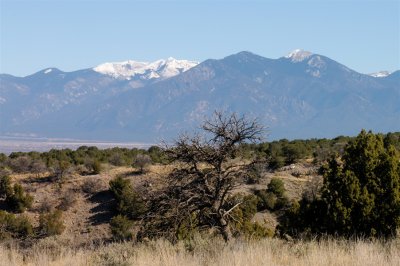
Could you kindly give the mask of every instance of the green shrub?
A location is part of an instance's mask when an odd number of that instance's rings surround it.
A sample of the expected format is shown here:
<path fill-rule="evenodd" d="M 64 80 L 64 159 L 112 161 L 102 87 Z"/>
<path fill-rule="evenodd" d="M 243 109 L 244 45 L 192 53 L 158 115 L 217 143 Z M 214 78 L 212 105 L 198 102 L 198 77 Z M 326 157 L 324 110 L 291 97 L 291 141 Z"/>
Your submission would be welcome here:
<path fill-rule="evenodd" d="M 102 166 L 100 162 L 101 161 L 95 160 L 93 163 L 92 167 L 93 171 L 92 173 L 95 174 L 100 174 L 101 170 L 102 170 Z"/>
<path fill-rule="evenodd" d="M 277 228 L 278 234 L 279 235 L 283 236 L 287 234 L 294 237 L 303 238 L 313 238 L 313 237 L 326 234 L 327 230 L 326 225 L 330 222 L 327 218 L 326 213 L 327 206 L 323 201 L 319 200 L 309 201 L 305 198 L 304 198 L 298 202 L 296 201 L 292 202 L 283 215 L 279 219 L 279 224 Z"/>
<path fill-rule="evenodd" d="M 121 200 L 123 192 L 126 189 L 130 189 L 132 188 L 129 180 L 122 178 L 124 177 L 118 176 L 109 182 L 110 190 L 116 199 L 117 201 Z"/>
<path fill-rule="evenodd" d="M 277 196 L 274 193 L 270 192 L 262 191 L 264 192 L 260 192 L 258 195 L 260 198 L 260 202 L 258 206 L 258 207 L 260 210 L 264 210 L 266 209 L 271 210 L 271 211 L 275 209 L 276 204 L 278 200 Z"/>
<path fill-rule="evenodd" d="M 121 215 L 116 215 L 118 216 L 113 217 L 110 222 L 110 226 L 111 232 L 114 238 L 115 239 L 120 241 L 125 240 L 129 240 L 133 238 L 132 229 L 133 222 L 130 220 L 125 216 Z"/>
<path fill-rule="evenodd" d="M 291 164 L 296 162 L 300 159 L 304 158 L 305 157 L 307 152 L 305 147 L 303 146 L 305 145 L 300 142 L 293 142 L 283 146 L 282 150 L 283 154 L 285 157 L 285 163 L 287 164 Z"/>
<path fill-rule="evenodd" d="M 151 146 L 148 150 L 149 156 L 150 154 L 151 160 L 155 163 L 159 163 L 164 164 L 168 163 L 168 161 L 166 157 L 165 153 L 163 149 L 157 146 Z"/>
<path fill-rule="evenodd" d="M 268 185 L 266 190 L 259 190 L 255 192 L 255 193 L 259 200 L 258 202 L 257 209 L 261 211 L 267 209 L 271 211 L 279 210 L 285 206 L 287 205 L 288 201 L 287 197 L 285 195 L 286 190 L 285 190 L 283 181 L 280 179 L 276 178 L 272 178 L 270 183 Z"/>
<path fill-rule="evenodd" d="M 4 211 L 0 211 L 0 240 L 2 240 L 12 238 L 20 238 L 27 237 L 31 235 L 32 235 L 33 231 L 32 225 L 27 217 L 23 216 L 16 217 L 14 214 L 10 214 Z"/>
<path fill-rule="evenodd" d="M 231 215 L 232 219 L 232 229 L 235 236 L 241 235 L 247 237 L 256 238 L 269 237 L 273 237 L 273 232 L 260 224 L 256 222 L 252 222 L 251 220 L 254 216 L 255 212 L 250 212 L 246 213 L 245 209 L 238 208 L 233 211 Z M 253 208 L 248 209 L 253 211 Z"/>
<path fill-rule="evenodd" d="M 240 195 L 236 195 L 230 200 L 232 205 L 234 206 L 238 203 L 242 203 L 229 214 L 232 220 L 232 228 L 235 235 L 243 235 L 249 237 L 249 236 L 257 238 L 261 237 L 270 236 L 270 232 L 264 227 L 257 223 L 251 222 L 254 216 L 257 212 L 257 206 L 259 202 L 259 198 L 252 194 L 244 196 L 245 195 Z"/>
<path fill-rule="evenodd" d="M 183 220 L 178 226 L 177 233 L 176 231 L 177 239 L 180 240 L 189 241 L 193 239 L 196 233 L 200 233 L 197 227 L 198 225 L 199 220 L 196 214 L 192 214 L 192 215 Z"/>
<path fill-rule="evenodd" d="M 243 197 L 242 202 L 241 206 L 240 204 L 240 208 L 242 211 L 244 221 L 245 220 L 251 220 L 257 211 L 258 197 L 252 194 L 251 195 L 247 195 Z"/>
<path fill-rule="evenodd" d="M 102 169 L 102 166 L 99 160 L 87 159 L 85 161 L 84 167 L 85 166 L 87 172 L 83 174 L 95 175 L 100 173 Z"/>
<path fill-rule="evenodd" d="M 274 235 L 274 230 L 271 229 L 264 226 L 257 222 L 246 221 L 243 226 L 242 229 L 242 233 L 247 237 L 253 239 L 258 239 L 268 237 L 273 237 Z"/>
<path fill-rule="evenodd" d="M 11 209 L 16 212 L 24 212 L 27 208 L 31 208 L 33 200 L 33 197 L 29 194 L 24 192 L 24 190 L 22 186 L 18 184 L 14 184 L 12 191 L 12 194 L 7 195 L 6 200 L 6 202 Z"/>
<path fill-rule="evenodd" d="M 126 216 L 132 219 L 136 219 L 137 218 L 146 211 L 145 204 L 141 197 L 134 191 L 129 181 L 121 177 L 118 177 L 110 181 L 110 189 L 114 196 L 116 200 L 117 204 L 117 211 L 121 214 Z"/>
<path fill-rule="evenodd" d="M 280 168 L 284 166 L 285 164 L 285 158 L 283 156 L 273 155 L 275 156 L 271 156 L 270 160 L 269 158 L 269 163 L 268 165 L 270 169 L 275 170 Z"/>
<path fill-rule="evenodd" d="M 145 204 L 141 198 L 134 190 L 130 189 L 124 189 L 122 194 L 121 199 L 118 203 L 117 209 L 120 213 L 125 215 L 132 219 L 136 219 L 137 218 L 145 212 L 146 208 L 145 209 Z"/>
<path fill-rule="evenodd" d="M 6 199 L 7 195 L 11 195 L 12 193 L 11 178 L 7 175 L 5 175 L 0 177 L 0 198 Z"/>
<path fill-rule="evenodd" d="M 284 184 L 282 180 L 278 178 L 272 178 L 270 182 L 267 187 L 267 192 L 270 192 L 276 195 L 278 198 L 283 197 L 284 194 L 286 190 L 284 186 Z"/>
<path fill-rule="evenodd" d="M 65 227 L 62 220 L 62 211 L 58 210 L 55 210 L 55 211 L 43 214 L 40 214 L 39 221 L 39 230 L 41 234 L 47 236 L 58 235 L 62 233 L 64 231 Z"/>
<path fill-rule="evenodd" d="M 28 208 L 32 207 L 33 197 L 27 193 L 25 193 L 23 187 L 18 184 L 14 184 L 14 186 L 11 186 L 11 180 L 9 176 L 2 176 L 0 179 L 0 198 L 3 198 L 8 206 L 12 211 L 19 212 L 24 212 Z"/>

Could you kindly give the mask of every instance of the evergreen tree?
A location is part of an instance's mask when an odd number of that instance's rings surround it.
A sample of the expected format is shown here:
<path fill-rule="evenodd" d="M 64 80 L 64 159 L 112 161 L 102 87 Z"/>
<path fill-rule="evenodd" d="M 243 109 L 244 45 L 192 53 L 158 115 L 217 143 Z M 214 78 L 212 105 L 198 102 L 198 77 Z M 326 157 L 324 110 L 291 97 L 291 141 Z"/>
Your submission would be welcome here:
<path fill-rule="evenodd" d="M 12 194 L 7 195 L 6 200 L 6 202 L 13 211 L 21 213 L 32 206 L 33 198 L 30 194 L 26 193 L 21 185 L 15 183 L 12 190 Z"/>
<path fill-rule="evenodd" d="M 327 225 L 328 232 L 343 235 L 383 236 L 388 237 L 396 234 L 396 229 L 400 224 L 400 193 L 399 158 L 392 146 L 385 149 L 382 137 L 374 134 L 370 132 L 362 131 L 357 138 L 346 147 L 341 163 L 336 159 L 331 159 L 324 176 L 325 180 L 323 189 L 322 198 L 327 207 Z"/>
<path fill-rule="evenodd" d="M 342 158 L 331 158 L 323 169 L 324 181 L 321 197 L 313 200 L 304 198 L 299 202 L 295 202 L 280 219 L 280 225 L 278 229 L 282 235 L 286 233 L 296 236 L 307 234 L 330 234 L 350 237 L 354 236 L 371 237 L 382 237 L 386 238 L 395 236 L 400 224 L 400 161 L 399 154 L 392 145 L 385 144 L 381 135 L 377 135 L 363 130 L 360 134 L 345 147 Z"/>
<path fill-rule="evenodd" d="M 7 196 L 12 194 L 11 178 L 7 175 L 2 175 L 4 176 L 0 176 L 0 199 L 5 199 Z"/>

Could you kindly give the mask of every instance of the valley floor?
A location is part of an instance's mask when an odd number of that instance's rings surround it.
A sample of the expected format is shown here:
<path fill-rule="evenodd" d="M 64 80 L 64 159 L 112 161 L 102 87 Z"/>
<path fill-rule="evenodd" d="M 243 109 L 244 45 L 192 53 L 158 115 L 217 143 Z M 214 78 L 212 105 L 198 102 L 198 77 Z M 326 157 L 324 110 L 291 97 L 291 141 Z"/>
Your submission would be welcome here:
<path fill-rule="evenodd" d="M 75 150 L 82 146 L 94 146 L 100 149 L 104 149 L 116 147 L 127 148 L 131 149 L 134 148 L 147 148 L 154 144 L 149 143 L 131 142 L 117 142 L 95 141 L 90 141 L 67 139 L 45 139 L 47 138 L 39 139 L 40 138 L 34 139 L 10 138 L 0 136 L 0 153 L 9 154 L 13 152 L 28 152 L 32 151 L 43 152 L 48 151 L 52 149 L 67 149 L 67 148 Z"/>

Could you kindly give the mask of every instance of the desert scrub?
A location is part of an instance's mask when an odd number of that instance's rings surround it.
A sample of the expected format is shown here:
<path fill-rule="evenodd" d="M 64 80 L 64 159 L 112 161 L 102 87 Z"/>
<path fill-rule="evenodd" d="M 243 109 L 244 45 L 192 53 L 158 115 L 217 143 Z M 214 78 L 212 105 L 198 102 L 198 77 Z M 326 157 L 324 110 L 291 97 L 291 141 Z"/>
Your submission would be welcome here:
<path fill-rule="evenodd" d="M 70 189 L 70 190 L 65 191 L 63 196 L 62 196 L 60 200 L 60 204 L 57 207 L 57 209 L 64 211 L 66 211 L 73 207 L 76 202 L 77 193 Z"/>
<path fill-rule="evenodd" d="M 21 238 L 26 237 L 32 235 L 33 231 L 32 225 L 31 224 L 28 218 L 24 216 L 16 216 L 13 214 L 8 213 L 4 211 L 0 211 L 0 240 L 15 238 Z"/>
<path fill-rule="evenodd" d="M 14 184 L 13 188 L 11 189 L 12 193 L 8 195 L 6 195 L 6 202 L 11 209 L 16 212 L 22 213 L 23 212 L 27 209 L 31 208 L 33 200 L 33 197 L 29 194 L 25 192 L 22 186 L 18 184 Z"/>
<path fill-rule="evenodd" d="M 102 181 L 102 180 L 92 177 L 88 177 L 90 178 L 85 179 L 84 183 L 83 183 L 81 188 L 84 193 L 90 194 L 94 194 L 100 191 L 104 188 Z"/>
<path fill-rule="evenodd" d="M 132 230 L 133 222 L 130 220 L 125 216 L 121 215 L 116 215 L 118 216 L 113 217 L 110 222 L 110 229 L 114 239 L 118 241 L 129 240 L 131 240 L 133 236 Z"/>
<path fill-rule="evenodd" d="M 39 220 L 39 231 L 41 235 L 47 236 L 58 235 L 62 233 L 64 231 L 65 227 L 62 220 L 62 211 L 58 210 L 55 210 L 55 211 L 43 214 L 40 215 Z"/>

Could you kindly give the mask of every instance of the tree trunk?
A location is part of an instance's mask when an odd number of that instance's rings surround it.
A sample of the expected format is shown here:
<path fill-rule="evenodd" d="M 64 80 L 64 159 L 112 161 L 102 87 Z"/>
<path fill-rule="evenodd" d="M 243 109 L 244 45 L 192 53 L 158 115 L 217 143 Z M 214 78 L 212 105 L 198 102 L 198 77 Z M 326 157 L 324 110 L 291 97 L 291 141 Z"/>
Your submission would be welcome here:
<path fill-rule="evenodd" d="M 227 242 L 231 241 L 232 237 L 232 234 L 230 230 L 230 228 L 227 224 L 227 226 L 224 226 L 222 229 L 222 234 L 225 241 L 226 242 Z"/>
<path fill-rule="evenodd" d="M 225 242 L 229 242 L 232 238 L 232 235 L 229 224 L 227 222 L 224 217 L 220 217 L 219 221 L 220 223 L 220 231 L 225 241 Z"/>

